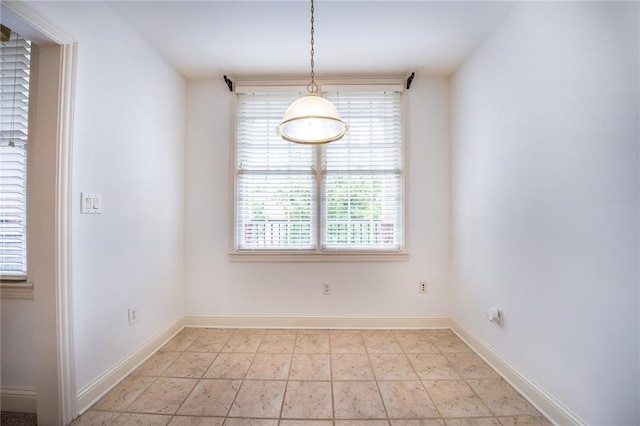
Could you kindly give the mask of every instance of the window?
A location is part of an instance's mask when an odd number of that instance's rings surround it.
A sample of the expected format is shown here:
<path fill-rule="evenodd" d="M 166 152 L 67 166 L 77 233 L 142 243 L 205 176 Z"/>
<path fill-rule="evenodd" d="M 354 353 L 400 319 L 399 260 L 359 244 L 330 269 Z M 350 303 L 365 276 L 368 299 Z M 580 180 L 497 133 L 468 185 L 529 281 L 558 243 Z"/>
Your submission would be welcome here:
<path fill-rule="evenodd" d="M 0 195 L 0 276 L 4 279 L 26 279 L 27 266 L 26 245 L 26 196 L 27 158 L 26 154 L 28 119 L 30 61 L 31 51 L 30 43 L 11 30 L 8 41 L 4 36 L 9 34 L 9 29 L 2 27 L 3 38 L 0 44 Z"/>
<path fill-rule="evenodd" d="M 299 251 L 312 253 L 367 252 L 398 253 L 403 251 L 403 144 L 401 87 L 334 88 L 325 86 L 323 95 L 336 105 L 343 119 L 349 126 L 349 132 L 342 140 L 319 146 L 300 145 L 284 141 L 276 135 L 275 129 L 291 102 L 306 94 L 306 90 L 255 90 L 238 88 L 236 149 L 235 236 L 237 252 L 258 251 Z"/>

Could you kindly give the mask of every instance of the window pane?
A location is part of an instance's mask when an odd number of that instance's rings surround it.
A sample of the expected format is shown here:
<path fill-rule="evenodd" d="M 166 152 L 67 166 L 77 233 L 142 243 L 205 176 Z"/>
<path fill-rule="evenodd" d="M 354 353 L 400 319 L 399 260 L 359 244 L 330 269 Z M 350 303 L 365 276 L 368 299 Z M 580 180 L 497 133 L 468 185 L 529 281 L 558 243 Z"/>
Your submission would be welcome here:
<path fill-rule="evenodd" d="M 4 277 L 25 277 L 27 269 L 26 244 L 26 196 L 27 160 L 26 150 L 28 126 L 30 43 L 12 31 L 10 39 L 0 43 L 0 273 Z"/>
<path fill-rule="evenodd" d="M 394 91 L 346 91 L 326 93 L 327 98 L 334 103 L 349 126 L 349 133 L 341 140 L 323 147 L 324 162 L 323 185 L 323 212 L 324 220 L 322 248 L 326 250 L 371 250 L 398 251 L 402 249 L 403 239 L 402 146 L 401 93 Z"/>
<path fill-rule="evenodd" d="M 324 238 L 323 249 L 359 249 L 363 250 L 374 249 L 397 251 L 402 247 L 402 221 L 401 176 L 397 174 L 380 174 L 376 175 L 364 174 L 347 175 L 343 174 L 328 174 L 325 180 L 324 203 Z"/>
<path fill-rule="evenodd" d="M 240 174 L 238 178 L 238 221 L 238 249 L 313 249 L 315 245 L 315 217 L 316 205 L 314 200 L 315 184 L 315 177 L 311 174 L 303 175 L 255 174 Z"/>

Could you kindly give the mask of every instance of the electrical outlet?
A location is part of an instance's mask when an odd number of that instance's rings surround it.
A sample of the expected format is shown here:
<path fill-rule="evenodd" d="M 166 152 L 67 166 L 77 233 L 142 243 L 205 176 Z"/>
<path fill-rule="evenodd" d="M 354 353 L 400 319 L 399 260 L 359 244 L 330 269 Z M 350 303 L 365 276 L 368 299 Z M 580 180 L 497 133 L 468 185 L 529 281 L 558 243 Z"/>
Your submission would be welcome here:
<path fill-rule="evenodd" d="M 138 310 L 137 306 L 133 306 L 128 308 L 128 315 L 129 325 L 132 325 L 138 321 Z"/>
<path fill-rule="evenodd" d="M 331 295 L 331 284 L 329 283 L 324 282 L 323 284 L 322 282 L 322 294 L 325 295 Z"/>
<path fill-rule="evenodd" d="M 423 294 L 427 293 L 427 281 L 421 281 L 419 284 L 419 293 Z"/>

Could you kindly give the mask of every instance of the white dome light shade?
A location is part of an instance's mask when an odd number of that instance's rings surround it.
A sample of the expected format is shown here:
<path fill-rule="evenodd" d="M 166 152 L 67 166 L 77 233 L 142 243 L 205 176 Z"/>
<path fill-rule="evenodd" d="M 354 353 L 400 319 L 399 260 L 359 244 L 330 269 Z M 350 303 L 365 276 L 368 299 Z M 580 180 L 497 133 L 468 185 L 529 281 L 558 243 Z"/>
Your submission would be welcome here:
<path fill-rule="evenodd" d="M 336 108 L 331 102 L 314 93 L 308 95 L 300 98 L 291 104 L 284 115 L 282 123 L 277 128 L 277 132 L 279 136 L 288 141 L 303 144 L 323 144 L 341 139 L 347 133 L 347 125 L 342 121 Z"/>

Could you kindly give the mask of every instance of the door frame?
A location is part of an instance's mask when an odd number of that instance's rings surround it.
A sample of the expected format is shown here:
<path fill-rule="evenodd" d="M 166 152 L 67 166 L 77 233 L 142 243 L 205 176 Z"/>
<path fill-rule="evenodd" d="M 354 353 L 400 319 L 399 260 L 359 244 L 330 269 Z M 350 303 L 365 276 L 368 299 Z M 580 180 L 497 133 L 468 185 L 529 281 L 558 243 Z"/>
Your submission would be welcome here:
<path fill-rule="evenodd" d="M 55 113 L 57 117 L 56 126 L 48 129 L 45 137 L 55 140 L 55 176 L 50 177 L 55 180 L 55 195 L 54 264 L 53 291 L 36 293 L 36 309 L 42 308 L 51 314 L 52 325 L 38 333 L 55 332 L 55 347 L 45 347 L 47 357 L 55 354 L 57 371 L 55 375 L 40 376 L 40 367 L 38 371 L 37 383 L 44 381 L 47 389 L 57 389 L 57 395 L 43 395 L 40 391 L 37 396 L 39 422 L 50 424 L 68 424 L 77 416 L 73 332 L 72 281 L 71 245 L 72 241 L 72 175 L 73 117 L 76 76 L 77 44 L 75 39 L 35 12 L 24 2 L 5 2 L 1 4 L 3 21 L 20 33 L 25 34 L 20 28 L 26 28 L 28 32 L 35 31 L 45 45 L 57 45 L 58 52 L 47 66 L 56 67 L 59 75 L 57 93 L 56 111 L 39 111 L 39 114 Z"/>

